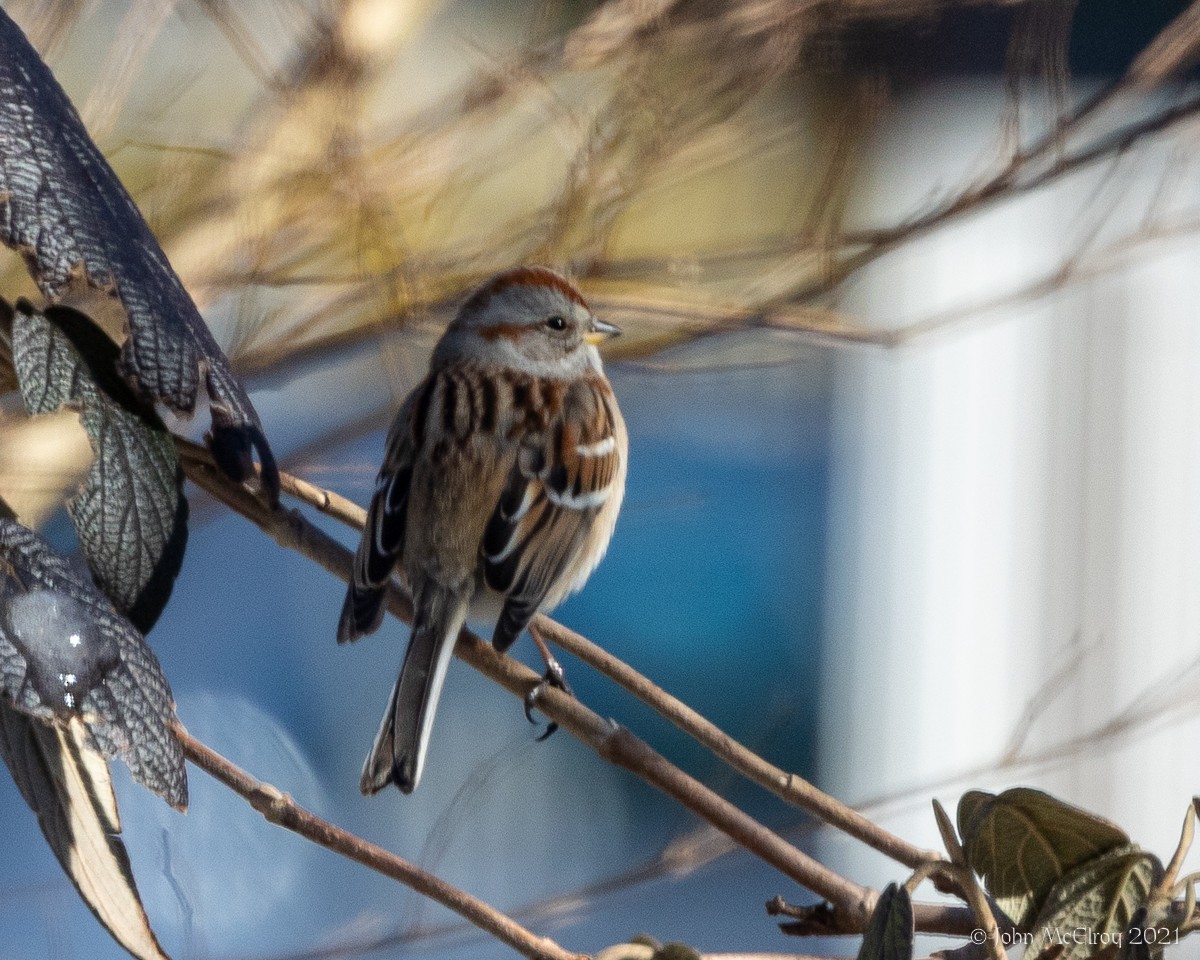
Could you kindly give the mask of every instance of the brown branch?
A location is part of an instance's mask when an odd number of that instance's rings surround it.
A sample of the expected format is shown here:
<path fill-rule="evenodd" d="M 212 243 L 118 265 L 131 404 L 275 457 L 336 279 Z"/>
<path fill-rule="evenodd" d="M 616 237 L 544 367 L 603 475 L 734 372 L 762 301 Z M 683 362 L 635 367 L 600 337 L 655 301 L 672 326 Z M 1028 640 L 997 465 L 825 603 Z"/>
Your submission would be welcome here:
<path fill-rule="evenodd" d="M 847 914 L 828 903 L 805 905 L 788 904 L 782 897 L 777 896 L 766 903 L 767 915 L 789 917 L 790 921 L 780 924 L 781 931 L 791 936 L 837 936 L 862 934 L 863 926 L 856 926 Z M 970 911 L 965 908 L 947 904 L 913 903 L 915 929 L 922 933 L 936 933 L 962 937 L 969 936 L 977 925 Z"/>
<path fill-rule="evenodd" d="M 361 530 L 365 522 L 365 511 L 355 503 L 338 494 L 310 483 L 291 474 L 281 474 L 281 490 L 291 496 L 308 504 L 324 514 L 338 520 L 347 525 Z"/>
<path fill-rule="evenodd" d="M 455 912 L 482 930 L 532 960 L 584 960 L 584 956 L 567 950 L 551 939 L 534 934 L 497 909 L 404 859 L 316 816 L 273 785 L 260 781 L 190 735 L 178 722 L 174 728 L 187 759 L 243 798 L 267 820 L 404 884 Z"/>
<path fill-rule="evenodd" d="M 1121 81 L 1109 85 L 1087 99 L 1073 112 L 1023 150 L 1017 150 L 997 173 L 985 180 L 965 188 L 926 212 L 882 229 L 846 232 L 842 238 L 847 245 L 887 246 L 918 236 L 948 221 L 1003 197 L 1037 189 L 1080 167 L 1112 155 L 1118 155 L 1138 140 L 1168 128 L 1180 119 L 1177 105 L 1122 128 L 1114 138 L 1103 138 L 1087 148 L 1068 155 L 1062 152 L 1063 141 L 1119 96 L 1125 89 Z M 1048 157 L 1056 158 L 1039 172 L 1021 180 L 1022 174 Z M 1188 115 L 1197 110 L 1195 101 L 1188 101 Z"/>
<path fill-rule="evenodd" d="M 861 932 L 869 917 L 878 893 L 846 879 L 803 853 L 774 832 L 675 766 L 632 733 L 594 713 L 577 700 L 559 690 L 547 689 L 539 700 L 539 709 L 607 760 L 638 775 L 794 881 L 826 899 L 843 933 Z M 344 582 L 350 578 L 353 563 L 351 552 L 309 522 L 296 510 L 274 509 L 248 490 L 229 481 L 216 468 L 207 449 L 177 437 L 177 445 L 188 477 L 227 506 L 253 522 L 282 546 L 307 556 Z M 461 632 L 455 655 L 522 699 L 542 679 L 529 668 L 498 652 L 469 630 Z M 929 905 L 915 911 L 929 931 L 960 935 L 970 930 L 970 915 L 966 910 Z M 387 593 L 387 609 L 400 619 L 411 623 L 411 600 L 394 580 Z"/>
<path fill-rule="evenodd" d="M 747 779 L 904 865 L 914 869 L 924 863 L 941 859 L 939 852 L 919 849 L 885 830 L 842 802 L 820 790 L 803 778 L 774 766 L 723 731 L 710 721 L 623 662 L 584 637 L 540 613 L 535 623 L 544 636 L 612 680 L 688 734 Z"/>
<path fill-rule="evenodd" d="M 808 313 L 803 310 L 870 263 L 907 242 L 1007 198 L 1031 192 L 1095 163 L 1122 155 L 1144 139 L 1168 130 L 1200 113 L 1200 98 L 1192 97 L 1110 132 L 1068 153 L 1063 144 L 1130 90 L 1132 81 L 1125 78 L 1094 94 L 1032 144 L 1018 151 L 991 177 L 967 186 L 925 212 L 882 228 L 846 232 L 834 237 L 817 237 L 805 231 L 786 244 L 771 243 L 764 250 L 725 252 L 685 258 L 690 264 L 711 266 L 725 258 L 793 257 L 819 247 L 834 259 L 831 268 L 777 296 L 759 303 L 716 306 L 690 303 L 681 310 L 660 310 L 646 303 L 643 316 L 680 317 L 686 310 L 689 321 L 655 339 L 631 338 L 614 357 L 629 351 L 642 355 L 731 330 L 761 327 L 801 330 L 837 341 L 871 342 L 889 345 L 897 342 L 895 332 L 865 329 L 826 312 Z M 438 286 L 429 298 L 413 297 L 391 322 L 344 326 L 345 313 L 363 298 L 362 277 L 356 273 L 308 278 L 307 283 L 345 283 L 349 288 L 329 305 L 326 319 L 337 317 L 337 330 L 311 332 L 292 345 L 273 343 L 247 351 L 238 361 L 241 372 L 268 372 L 290 362 L 305 362 L 333 349 L 349 347 L 407 324 L 413 315 L 441 315 L 456 299 L 457 286 Z M 634 261 L 611 261 L 594 265 L 588 275 L 605 278 L 640 276 L 648 269 L 664 269 L 664 265 Z M 407 261 L 396 269 L 444 276 L 461 257 L 450 257 L 426 262 Z M 265 281 L 253 274 L 225 278 L 225 285 Z M 601 291 L 593 298 L 600 308 L 620 307 Z M 378 283 L 393 284 L 392 270 L 384 270 L 374 278 Z"/>
<path fill-rule="evenodd" d="M 924 330 L 876 330 L 842 322 L 833 314 L 805 313 L 793 318 L 788 311 L 794 311 L 837 288 L 854 273 L 898 247 L 963 216 L 975 213 L 998 201 L 1037 190 L 1097 162 L 1122 156 L 1144 139 L 1163 133 L 1200 113 L 1200 97 L 1189 98 L 1110 133 L 1071 153 L 1062 153 L 1062 141 L 1127 91 L 1126 81 L 1118 81 L 1087 99 L 1067 118 L 1028 147 L 1014 154 L 1002 169 L 988 179 L 965 188 L 924 213 L 880 229 L 844 232 L 835 242 L 850 250 L 830 271 L 776 299 L 753 307 L 725 308 L 693 308 L 695 312 L 709 312 L 709 323 L 679 330 L 663 346 L 672 346 L 735 329 L 766 327 L 815 333 L 833 340 L 894 345 Z M 619 271 L 619 264 L 609 264 L 608 271 Z"/>
<path fill-rule="evenodd" d="M 582 636 L 543 614 L 539 614 L 535 622 L 538 629 L 549 639 L 610 679 L 674 724 L 747 779 L 904 865 L 914 869 L 924 863 L 943 859 L 937 851 L 919 849 L 885 830 L 842 802 L 820 790 L 799 775 L 778 768 L 734 739 L 714 724 L 625 663 Z M 343 497 L 285 473 L 281 473 L 282 490 L 360 532 L 365 522 L 365 510 Z"/>
<path fill-rule="evenodd" d="M 853 958 L 832 956 L 821 957 L 803 954 L 768 952 L 739 952 L 735 953 L 701 953 L 702 960 L 851 960 Z"/>

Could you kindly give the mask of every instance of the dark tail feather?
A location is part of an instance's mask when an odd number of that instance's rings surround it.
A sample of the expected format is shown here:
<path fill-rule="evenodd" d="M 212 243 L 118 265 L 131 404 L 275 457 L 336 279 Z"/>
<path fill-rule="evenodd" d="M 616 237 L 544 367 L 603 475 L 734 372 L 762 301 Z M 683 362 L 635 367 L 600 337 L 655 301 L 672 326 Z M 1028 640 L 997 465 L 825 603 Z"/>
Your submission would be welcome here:
<path fill-rule="evenodd" d="M 384 588 L 360 587 L 352 583 L 348 587 L 340 618 L 337 634 L 337 640 L 340 644 L 354 641 L 377 630 L 382 623 L 383 611 Z"/>
<path fill-rule="evenodd" d="M 412 793 L 420 780 L 439 698 L 458 635 L 466 618 L 467 603 L 448 594 L 434 594 L 427 610 L 419 609 L 401 671 L 390 698 L 376 738 L 364 765 L 359 787 L 364 794 L 374 794 L 392 782 L 405 794 Z"/>
<path fill-rule="evenodd" d="M 512 645 L 521 633 L 526 628 L 536 612 L 536 603 L 532 604 L 510 596 L 504 604 L 501 614 L 497 621 L 492 638 L 493 645 L 498 652 L 506 652 Z"/>

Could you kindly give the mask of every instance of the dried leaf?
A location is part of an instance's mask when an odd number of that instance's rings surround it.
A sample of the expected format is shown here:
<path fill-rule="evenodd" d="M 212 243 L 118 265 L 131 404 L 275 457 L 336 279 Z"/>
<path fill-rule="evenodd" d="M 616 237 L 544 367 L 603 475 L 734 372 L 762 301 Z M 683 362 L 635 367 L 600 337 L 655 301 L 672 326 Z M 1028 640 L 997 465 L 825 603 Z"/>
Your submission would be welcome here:
<path fill-rule="evenodd" d="M 170 434 L 151 406 L 140 400 L 117 375 L 117 348 L 85 315 L 66 307 L 49 308 L 43 313 L 19 299 L 13 320 L 12 347 L 24 401 L 30 414 L 46 414 L 65 406 L 78 410 L 95 456 L 82 488 L 68 507 L 97 585 L 142 634 L 150 630 L 166 604 L 183 559 L 187 538 L 187 502 L 182 491 L 183 475 Z"/>
<path fill-rule="evenodd" d="M 1024 956 L 1029 960 L 1051 955 L 1061 960 L 1084 960 L 1107 951 L 1115 956 L 1122 946 L 1136 914 L 1147 902 L 1151 891 L 1162 872 L 1162 866 L 1157 858 L 1131 844 L 1124 844 L 1090 860 L 1068 872 L 1054 885 L 1033 928 L 1035 935 Z"/>
<path fill-rule="evenodd" d="M 88 734 L 77 717 L 62 725 L 49 725 L 16 710 L 0 699 L 0 752 L 25 800 L 33 810 L 49 846 L 95 916 L 124 948 L 140 960 L 166 960 L 142 906 L 125 846 L 120 838 L 121 828 L 108 768 L 103 759 L 88 745 Z"/>
<path fill-rule="evenodd" d="M 1064 803 L 1043 792 L 1027 788 L 1015 788 L 997 796 L 977 791 L 967 792 L 959 802 L 958 826 L 969 867 L 984 879 L 986 889 L 1019 928 L 1028 929 L 1051 890 L 1064 874 L 1105 852 L 1128 843 L 1130 838 L 1113 823 Z"/>
<path fill-rule="evenodd" d="M 914 949 L 915 927 L 910 895 L 905 887 L 890 883 L 881 894 L 863 936 L 863 941 L 857 956 L 859 960 L 912 960 Z"/>
<path fill-rule="evenodd" d="M 145 399 L 162 402 L 182 416 L 193 413 L 203 381 L 210 399 L 213 428 L 209 444 L 222 470 L 239 481 L 253 476 L 252 452 L 257 451 L 262 465 L 262 483 L 274 499 L 278 494 L 278 471 L 254 407 L 135 204 L 89 136 L 69 99 L 15 23 L 0 9 L 0 187 L 0 240 L 21 253 L 39 287 L 52 302 L 64 296 L 78 277 L 116 297 L 123 306 L 129 334 L 121 351 L 121 372 Z"/>
<path fill-rule="evenodd" d="M 90 736 L 90 746 L 108 758 L 121 757 L 135 779 L 179 809 L 187 807 L 187 786 L 182 749 L 171 729 L 175 711 L 170 690 L 158 662 L 140 634 L 114 610 L 110 602 L 36 534 L 12 520 L 0 519 L 0 691 L 0 695 L 18 710 L 42 722 L 58 726 L 82 719 Z"/>

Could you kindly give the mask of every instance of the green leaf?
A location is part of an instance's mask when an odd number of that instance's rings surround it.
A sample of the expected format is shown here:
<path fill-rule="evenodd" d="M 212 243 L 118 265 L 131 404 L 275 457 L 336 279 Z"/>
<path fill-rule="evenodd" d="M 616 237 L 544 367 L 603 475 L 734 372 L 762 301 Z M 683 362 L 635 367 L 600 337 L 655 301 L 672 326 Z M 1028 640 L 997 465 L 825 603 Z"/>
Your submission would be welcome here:
<path fill-rule="evenodd" d="M 637 934 L 627 943 L 611 946 L 600 951 L 595 956 L 595 960 L 701 960 L 700 952 L 687 944 L 676 942 L 661 943 L 651 936 L 644 934 Z"/>
<path fill-rule="evenodd" d="M 12 321 L 13 356 L 25 405 L 32 415 L 52 412 L 64 406 L 77 409 L 96 456 L 83 485 L 68 507 L 96 584 L 143 634 L 150 630 L 166 604 L 183 559 L 187 536 L 187 502 L 182 492 L 183 476 L 171 435 L 153 409 L 134 394 L 117 373 L 118 348 L 86 316 L 70 308 L 50 307 L 43 313 L 19 299 Z"/>
<path fill-rule="evenodd" d="M 960 798 L 957 809 L 957 822 L 959 837 L 965 840 L 968 827 L 982 808 L 996 799 L 996 795 L 982 791 L 973 790 L 966 793 Z"/>
<path fill-rule="evenodd" d="M 985 887 L 1008 917 L 1021 929 L 1028 930 L 1055 884 L 1066 874 L 1103 853 L 1129 843 L 1129 837 L 1113 823 L 1058 800 L 1044 792 L 1028 788 L 1014 788 L 997 796 L 977 791 L 967 792 L 959 802 L 958 825 L 969 867 L 983 879 Z"/>
<path fill-rule="evenodd" d="M 1065 874 L 1054 886 L 1033 926 L 1033 939 L 1025 951 L 1026 960 L 1053 955 L 1059 960 L 1082 960 L 1106 951 L 1115 955 L 1121 949 L 1136 914 L 1147 902 L 1154 886 L 1164 871 L 1158 858 L 1131 844 L 1124 844 L 1088 861 Z"/>
<path fill-rule="evenodd" d="M 881 894 L 865 931 L 857 960 L 909 960 L 913 957 L 915 932 L 911 898 L 906 888 L 892 882 Z"/>

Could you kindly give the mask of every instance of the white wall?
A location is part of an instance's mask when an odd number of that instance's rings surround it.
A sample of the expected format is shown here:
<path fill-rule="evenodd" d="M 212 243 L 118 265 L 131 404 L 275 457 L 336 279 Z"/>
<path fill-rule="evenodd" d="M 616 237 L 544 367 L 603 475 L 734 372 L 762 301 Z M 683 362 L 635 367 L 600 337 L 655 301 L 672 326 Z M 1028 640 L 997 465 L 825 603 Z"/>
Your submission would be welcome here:
<path fill-rule="evenodd" d="M 964 789 L 1035 785 L 1114 820 L 1166 860 L 1174 849 L 1185 808 L 1200 785 L 1200 669 L 1200 259 L 1195 238 L 1146 245 L 1052 294 L 1016 299 L 898 347 L 844 349 L 837 360 L 822 751 L 822 785 L 849 801 L 896 797 L 877 811 L 887 825 L 916 842 L 939 847 L 928 799 L 935 794 L 951 810 Z M 1002 204 L 906 246 L 871 266 L 838 305 L 875 327 L 899 327 L 1006 295 L 1052 272 L 1100 226 L 1099 246 L 1140 222 L 1159 186 L 1168 209 L 1195 200 L 1187 173 L 1160 181 L 1187 140 L 1181 134 L 1116 167 L 1096 167 L 1053 187 Z M 916 98 L 896 111 L 879 140 L 860 203 L 860 216 L 880 222 L 922 208 L 996 157 L 1000 104 L 972 87 L 956 86 Z M 994 769 L 1035 701 L 1047 704 L 1024 738 L 1024 754 L 1034 755 L 1123 719 L 1137 720 L 1125 736 L 1098 739 L 1054 763 Z M 826 854 L 861 881 L 902 878 L 903 870 L 830 836 Z"/>

